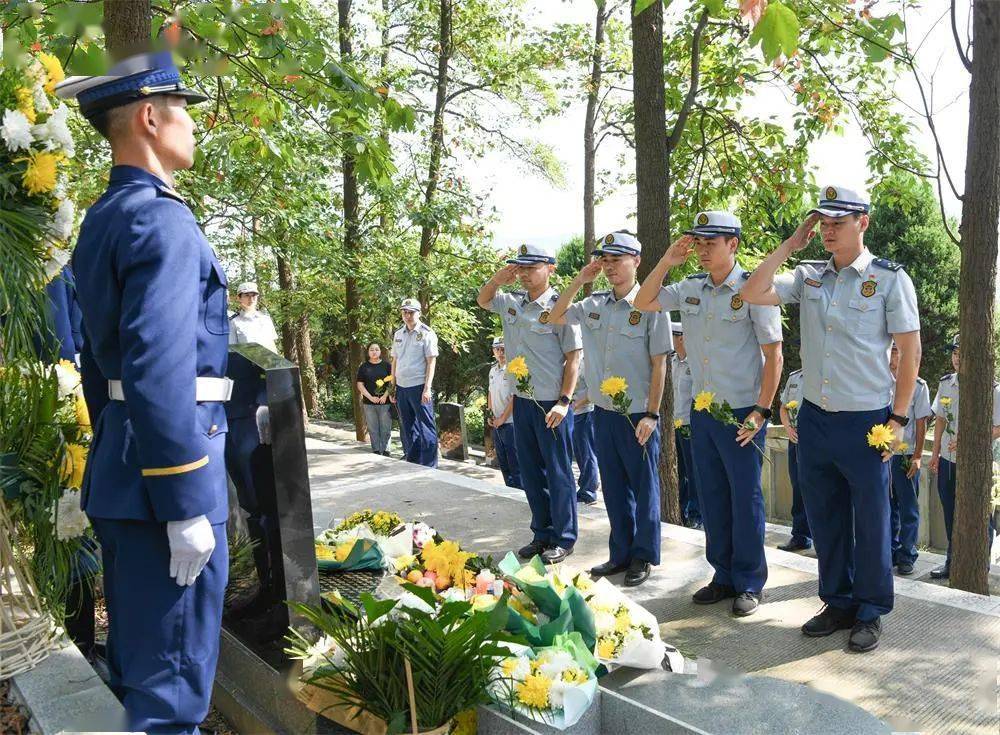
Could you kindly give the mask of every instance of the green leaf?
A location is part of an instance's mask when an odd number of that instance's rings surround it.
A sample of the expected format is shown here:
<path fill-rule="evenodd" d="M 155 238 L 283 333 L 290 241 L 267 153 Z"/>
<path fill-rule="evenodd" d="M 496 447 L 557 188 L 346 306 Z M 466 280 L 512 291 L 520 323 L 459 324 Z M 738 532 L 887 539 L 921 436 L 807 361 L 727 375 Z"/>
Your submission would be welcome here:
<path fill-rule="evenodd" d="M 659 0 L 636 0 L 635 2 L 634 15 L 638 16 L 639 15 Z"/>
<path fill-rule="evenodd" d="M 703 0 L 703 4 L 710 17 L 722 17 L 724 14 L 724 0 Z"/>
<path fill-rule="evenodd" d="M 781 2 L 775 2 L 768 5 L 764 13 L 749 39 L 750 46 L 760 43 L 765 59 L 769 62 L 774 60 L 780 54 L 790 57 L 798 48 L 799 20 L 795 13 Z"/>

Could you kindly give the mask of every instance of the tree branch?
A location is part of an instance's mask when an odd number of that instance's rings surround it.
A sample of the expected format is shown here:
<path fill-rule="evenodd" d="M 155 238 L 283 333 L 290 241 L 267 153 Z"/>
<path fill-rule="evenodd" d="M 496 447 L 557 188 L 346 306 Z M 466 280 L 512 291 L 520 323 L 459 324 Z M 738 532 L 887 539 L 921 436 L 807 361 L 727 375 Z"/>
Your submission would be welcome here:
<path fill-rule="evenodd" d="M 700 69 L 700 43 L 702 34 L 708 22 L 708 11 L 704 9 L 695 29 L 692 40 L 691 69 L 691 84 L 667 142 L 668 155 L 675 149 L 679 142 L 698 91 Z"/>

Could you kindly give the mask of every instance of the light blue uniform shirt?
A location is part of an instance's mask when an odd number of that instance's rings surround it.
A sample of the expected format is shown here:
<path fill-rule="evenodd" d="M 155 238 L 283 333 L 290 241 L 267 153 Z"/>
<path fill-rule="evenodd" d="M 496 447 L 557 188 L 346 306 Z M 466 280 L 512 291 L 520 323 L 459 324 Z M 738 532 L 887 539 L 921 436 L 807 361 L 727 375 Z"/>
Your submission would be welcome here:
<path fill-rule="evenodd" d="M 406 388 L 418 386 L 424 384 L 426 379 L 426 358 L 438 356 L 437 336 L 430 327 L 419 322 L 415 329 L 410 330 L 404 324 L 394 334 L 391 354 L 396 360 L 395 380 L 397 387 Z"/>
<path fill-rule="evenodd" d="M 693 398 L 693 393 L 692 389 L 693 383 L 691 368 L 687 358 L 682 359 L 674 352 L 671 361 L 671 367 L 673 394 L 674 419 L 680 419 L 684 426 L 689 425 Z"/>
<path fill-rule="evenodd" d="M 800 409 L 803 398 L 803 371 L 800 369 L 790 373 L 788 377 L 785 385 L 780 395 L 780 400 L 781 404 L 786 405 L 791 401 L 797 401 Z"/>
<path fill-rule="evenodd" d="M 580 369 L 575 391 L 573 396 L 574 410 L 574 414 L 577 415 L 593 412 L 594 408 L 594 403 L 590 401 L 588 393 L 588 386 L 584 369 L 585 363 L 585 358 L 581 358 Z M 575 407 L 576 403 L 585 398 L 589 401 L 583 407 L 578 409 Z"/>
<path fill-rule="evenodd" d="M 673 350 L 669 314 L 644 313 L 634 308 L 634 300 L 640 286 L 636 283 L 624 298 L 616 299 L 613 291 L 597 292 L 570 306 L 565 315 L 568 324 L 581 325 L 589 399 L 597 406 L 612 411 L 616 410 L 611 399 L 600 391 L 600 385 L 608 377 L 615 376 L 625 378 L 631 414 L 647 412 L 652 369 L 650 356 L 663 355 Z"/>
<path fill-rule="evenodd" d="M 680 310 L 688 357 L 692 373 L 694 396 L 705 390 L 714 393 L 718 403 L 727 402 L 735 409 L 756 405 L 759 397 L 764 359 L 760 346 L 779 342 L 783 339 L 779 307 L 746 304 L 738 293 L 749 275 L 738 263 L 721 284 L 715 287 L 709 274 L 701 273 L 660 288 L 658 300 L 662 311 Z"/>
<path fill-rule="evenodd" d="M 516 379 L 506 370 L 506 366 L 502 367 L 495 363 L 491 368 L 489 374 L 489 393 L 493 416 L 499 416 L 507 407 L 513 397 L 516 383 Z M 513 411 L 512 410 L 503 424 L 513 424 Z"/>
<path fill-rule="evenodd" d="M 932 410 L 936 417 L 943 419 L 946 423 L 941 443 L 940 457 L 952 462 L 956 461 L 957 451 L 952 451 L 948 445 L 957 438 L 959 415 L 959 389 L 957 373 L 951 373 L 942 377 L 932 406 Z M 995 385 L 993 393 L 993 403 L 992 426 L 1000 426 L 1000 385 Z M 941 400 L 946 397 L 951 399 L 951 404 L 947 407 L 942 404 Z"/>
<path fill-rule="evenodd" d="M 915 453 L 919 455 L 923 449 L 915 447 L 916 431 L 916 421 L 933 415 L 930 402 L 929 389 L 926 381 L 918 376 L 916 382 L 912 399 L 906 415 L 910 420 L 903 429 L 902 441 L 906 442 L 910 448 L 908 453 Z"/>
<path fill-rule="evenodd" d="M 565 355 L 580 349 L 582 345 L 579 327 L 568 325 L 554 325 L 548 320 L 551 311 L 558 299 L 558 292 L 550 288 L 532 302 L 526 292 L 496 293 L 490 305 L 490 310 L 499 315 L 501 319 L 508 362 L 520 356 L 525 358 L 530 374 L 530 380 L 534 399 L 541 401 L 557 401 L 561 394 Z M 532 398 L 516 390 L 516 395 L 525 398 Z"/>
<path fill-rule="evenodd" d="M 805 378 L 803 398 L 827 411 L 869 411 L 884 408 L 891 403 L 894 384 L 887 360 L 893 334 L 918 331 L 920 327 L 915 290 L 909 277 L 898 264 L 876 258 L 865 248 L 854 262 L 837 272 L 832 261 L 807 261 L 799 264 L 793 272 L 777 275 L 773 285 L 782 303 L 800 303 L 801 355 Z"/>

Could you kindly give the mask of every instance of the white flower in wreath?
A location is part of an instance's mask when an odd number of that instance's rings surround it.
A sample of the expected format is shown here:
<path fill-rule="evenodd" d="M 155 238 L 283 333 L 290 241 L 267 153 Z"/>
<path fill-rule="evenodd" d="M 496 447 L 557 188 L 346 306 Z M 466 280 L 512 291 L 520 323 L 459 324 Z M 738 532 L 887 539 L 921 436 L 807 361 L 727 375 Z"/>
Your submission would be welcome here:
<path fill-rule="evenodd" d="M 8 109 L 4 111 L 2 125 L 0 125 L 0 136 L 9 150 L 13 152 L 20 150 L 28 150 L 33 142 L 30 121 L 21 111 Z"/>
<path fill-rule="evenodd" d="M 55 527 L 58 540 L 67 541 L 80 537 L 90 525 L 88 518 L 81 507 L 79 490 L 65 489 L 62 495 L 53 509 L 51 519 Z"/>
<path fill-rule="evenodd" d="M 68 126 L 69 108 L 64 104 L 60 104 L 44 123 L 33 126 L 31 130 L 37 140 L 44 143 L 45 149 L 49 151 L 61 151 L 69 157 L 74 157 L 75 149 L 73 138 Z"/>
<path fill-rule="evenodd" d="M 53 233 L 56 238 L 63 241 L 68 240 L 72 232 L 75 216 L 75 207 L 72 201 L 68 199 L 63 199 L 60 203 L 56 211 L 52 227 Z"/>
<path fill-rule="evenodd" d="M 45 267 L 46 280 L 50 281 L 61 272 L 64 266 L 69 262 L 71 255 L 70 250 L 59 247 L 54 243 L 50 243 L 49 258 L 46 262 Z"/>
<path fill-rule="evenodd" d="M 302 658 L 303 675 L 308 675 L 322 666 L 331 665 L 338 668 L 344 664 L 345 654 L 332 637 L 325 635 L 306 649 Z"/>
<path fill-rule="evenodd" d="M 595 629 L 599 636 L 607 633 L 613 632 L 615 628 L 616 622 L 614 615 L 605 611 L 595 612 L 594 618 L 595 622 Z"/>
<path fill-rule="evenodd" d="M 59 363 L 55 364 L 54 367 L 58 383 L 58 390 L 60 399 L 63 399 L 74 393 L 81 384 L 81 376 L 70 362 L 64 360 Z"/>
<path fill-rule="evenodd" d="M 572 655 L 565 651 L 556 651 L 544 657 L 544 662 L 539 665 L 539 672 L 546 677 L 554 680 L 561 679 L 563 672 L 567 669 L 577 665 Z"/>
<path fill-rule="evenodd" d="M 52 112 L 52 107 L 49 98 L 41 84 L 36 84 L 33 89 L 34 106 L 37 112 L 41 114 L 48 114 Z"/>

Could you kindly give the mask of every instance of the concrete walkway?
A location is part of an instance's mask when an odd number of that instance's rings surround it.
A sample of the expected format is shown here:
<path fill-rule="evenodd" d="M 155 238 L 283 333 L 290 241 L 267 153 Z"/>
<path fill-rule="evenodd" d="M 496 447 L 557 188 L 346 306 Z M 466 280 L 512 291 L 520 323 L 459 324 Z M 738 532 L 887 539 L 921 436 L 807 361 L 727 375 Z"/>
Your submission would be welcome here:
<path fill-rule="evenodd" d="M 797 628 L 821 606 L 816 594 L 816 561 L 809 557 L 768 548 L 769 578 L 761 610 L 749 619 L 733 619 L 724 603 L 708 608 L 691 604 L 690 595 L 710 578 L 711 570 L 704 558 L 703 533 L 666 524 L 662 526 L 662 562 L 649 582 L 631 593 L 657 616 L 663 636 L 689 657 L 707 659 L 715 666 L 799 682 L 854 702 L 900 731 L 994 735 L 1000 731 L 997 684 L 1000 637 L 1000 599 L 972 595 L 912 579 L 896 578 L 896 608 L 884 621 L 883 645 L 874 653 L 859 655 L 847 652 L 847 631 L 819 641 L 802 637 Z M 308 442 L 314 521 L 319 531 L 333 520 L 365 506 L 392 509 L 409 519 L 421 519 L 478 553 L 500 556 L 528 541 L 528 509 L 522 492 L 504 487 L 493 469 L 446 461 L 436 471 L 373 455 L 348 432 L 313 424 Z M 606 560 L 607 520 L 602 506 L 579 508 L 580 540 L 566 566 L 584 568 Z M 769 543 L 785 539 L 787 532 L 776 526 L 769 529 Z M 924 559 L 925 570 L 937 560 Z"/>

